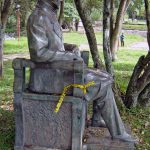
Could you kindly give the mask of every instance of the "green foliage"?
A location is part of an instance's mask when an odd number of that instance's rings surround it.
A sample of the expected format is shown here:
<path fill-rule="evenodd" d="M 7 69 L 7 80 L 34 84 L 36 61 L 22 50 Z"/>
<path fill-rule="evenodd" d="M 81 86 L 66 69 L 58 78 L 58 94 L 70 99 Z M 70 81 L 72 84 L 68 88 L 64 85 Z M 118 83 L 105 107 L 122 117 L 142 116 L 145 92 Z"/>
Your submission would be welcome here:
<path fill-rule="evenodd" d="M 0 108 L 0 125 L 1 123 L 0 128 L 0 150 L 12 150 L 14 145 L 14 116 L 12 111 L 4 110 Z"/>
<path fill-rule="evenodd" d="M 17 18 L 16 9 L 16 5 L 18 4 L 20 5 L 20 9 L 21 23 L 21 31 L 25 31 L 23 30 L 26 29 L 26 24 L 28 17 L 33 9 L 35 5 L 36 1 L 37 0 L 21 0 L 17 1 L 17 3 L 13 3 L 12 11 L 8 19 L 8 21 L 6 27 L 6 32 L 16 32 L 17 30 Z"/>
<path fill-rule="evenodd" d="M 8 33 L 12 32 L 10 33 L 15 32 L 16 32 L 16 25 L 17 19 L 16 21 L 16 16 L 12 15 L 8 17 L 7 26 L 5 32 L 10 32 Z"/>
<path fill-rule="evenodd" d="M 90 16 L 93 22 L 94 21 L 98 21 L 100 18 L 101 17 L 102 17 L 99 11 L 100 10 L 94 9 L 93 10 Z"/>
<path fill-rule="evenodd" d="M 87 0 L 85 1 L 86 0 L 82 1 L 84 2 L 84 6 L 86 9 L 87 13 L 90 17 L 92 21 L 98 21 L 102 16 L 103 5 L 103 1 L 99 0 Z"/>
<path fill-rule="evenodd" d="M 138 16 L 138 18 L 142 18 L 140 19 L 145 18 L 145 13 L 144 0 L 132 0 L 127 11 L 128 14 L 130 18 L 136 19 L 132 17 L 134 16 L 132 15 L 135 15 L 135 17 Z"/>
<path fill-rule="evenodd" d="M 129 124 L 130 124 L 131 127 L 134 134 L 134 136 L 136 136 L 139 140 L 139 144 L 136 145 L 136 149 L 139 150 L 149 150 L 150 148 L 150 108 L 148 108 L 144 109 L 139 107 L 140 108 L 133 108 L 129 110 L 128 109 L 124 115 L 123 113 L 123 119 Z"/>
<path fill-rule="evenodd" d="M 87 13 L 88 11 L 90 15 L 91 14 L 93 10 L 93 9 L 97 9 L 99 12 L 100 14 L 102 11 L 103 1 L 99 0 L 85 0 L 87 1 L 84 0 L 84 4 L 87 10 Z"/>
<path fill-rule="evenodd" d="M 78 14 L 76 9 L 72 3 L 65 3 L 64 8 L 64 17 L 67 21 L 68 20 L 72 21 L 74 17 L 75 18 L 79 18 Z"/>

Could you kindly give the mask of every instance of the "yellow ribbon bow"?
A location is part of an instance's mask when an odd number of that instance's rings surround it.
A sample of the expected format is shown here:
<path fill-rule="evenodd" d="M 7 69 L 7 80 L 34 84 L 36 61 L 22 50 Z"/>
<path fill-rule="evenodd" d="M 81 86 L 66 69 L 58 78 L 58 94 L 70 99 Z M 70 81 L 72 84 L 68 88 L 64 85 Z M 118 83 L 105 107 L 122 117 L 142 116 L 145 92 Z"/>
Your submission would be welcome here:
<path fill-rule="evenodd" d="M 61 106 L 66 95 L 68 90 L 72 87 L 77 88 L 79 88 L 84 91 L 83 92 L 85 95 L 87 92 L 87 88 L 94 85 L 95 83 L 96 82 L 92 81 L 88 83 L 83 85 L 77 84 L 72 84 L 65 87 L 64 88 L 64 89 L 61 95 L 59 100 L 55 109 L 55 113 L 57 113 L 59 110 Z"/>

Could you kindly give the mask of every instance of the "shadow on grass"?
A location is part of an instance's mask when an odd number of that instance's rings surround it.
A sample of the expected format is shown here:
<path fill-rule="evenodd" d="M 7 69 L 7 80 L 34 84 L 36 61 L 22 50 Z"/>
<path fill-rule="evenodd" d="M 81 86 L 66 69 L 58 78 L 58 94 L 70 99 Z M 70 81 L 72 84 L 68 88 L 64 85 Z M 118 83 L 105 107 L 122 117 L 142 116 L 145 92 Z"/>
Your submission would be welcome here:
<path fill-rule="evenodd" d="M 14 115 L 13 111 L 8 110 L 4 110 L 0 108 L 0 150 L 13 150 L 14 140 L 15 134 L 14 130 L 15 132 L 14 119 Z"/>

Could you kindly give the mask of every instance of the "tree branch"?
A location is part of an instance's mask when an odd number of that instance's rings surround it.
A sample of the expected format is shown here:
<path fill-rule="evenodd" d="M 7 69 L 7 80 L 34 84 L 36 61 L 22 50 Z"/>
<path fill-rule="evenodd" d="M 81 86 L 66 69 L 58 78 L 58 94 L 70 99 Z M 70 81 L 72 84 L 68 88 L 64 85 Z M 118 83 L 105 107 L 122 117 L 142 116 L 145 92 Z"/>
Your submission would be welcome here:
<path fill-rule="evenodd" d="M 1 20 L 3 25 L 5 26 L 5 25 L 7 21 L 8 15 L 10 11 L 10 8 L 13 2 L 13 0 L 5 0 L 4 3 L 1 14 Z"/>

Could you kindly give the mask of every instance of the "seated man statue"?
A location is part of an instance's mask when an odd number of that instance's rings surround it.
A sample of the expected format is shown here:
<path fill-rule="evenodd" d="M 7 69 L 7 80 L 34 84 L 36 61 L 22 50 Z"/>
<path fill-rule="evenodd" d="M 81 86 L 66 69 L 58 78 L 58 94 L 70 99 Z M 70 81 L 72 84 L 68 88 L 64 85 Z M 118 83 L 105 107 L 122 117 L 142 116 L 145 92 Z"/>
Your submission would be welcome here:
<path fill-rule="evenodd" d="M 35 62 L 51 62 L 59 60 L 68 60 L 72 61 L 75 59 L 82 60 L 77 51 L 76 46 L 73 52 L 69 51 L 65 51 L 65 46 L 64 48 L 62 33 L 61 28 L 58 22 L 57 15 L 57 11 L 59 8 L 60 0 L 38 0 L 37 4 L 35 9 L 29 18 L 27 27 L 28 43 L 30 52 L 31 60 Z M 87 83 L 91 81 L 95 81 L 95 85 L 87 89 L 87 93 L 84 98 L 88 101 L 96 101 L 97 105 L 97 111 L 102 117 L 113 139 L 119 139 L 124 141 L 135 142 L 135 139 L 130 136 L 125 130 L 125 128 L 118 111 L 115 101 L 114 96 L 111 85 L 113 80 L 110 75 L 103 71 L 85 68 L 84 82 Z M 93 117 L 99 115 L 94 113 Z"/>

